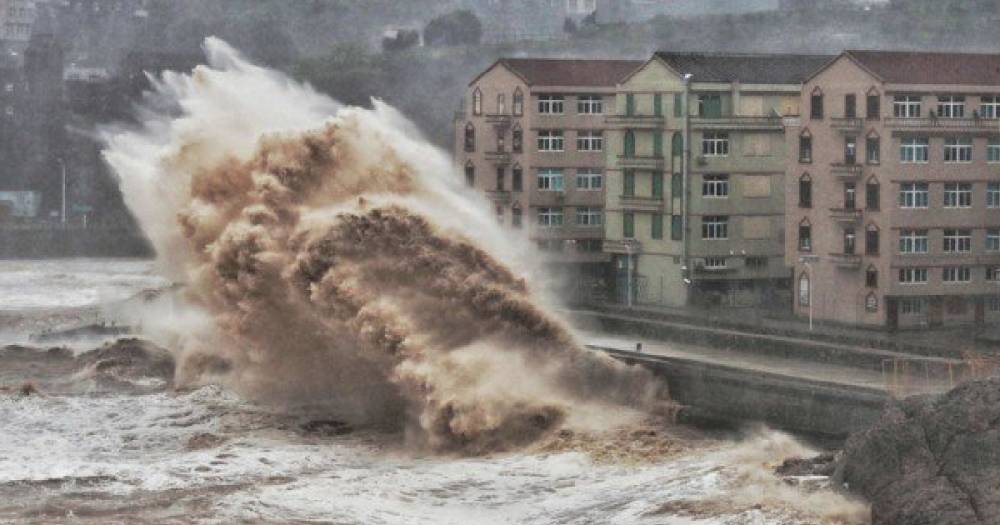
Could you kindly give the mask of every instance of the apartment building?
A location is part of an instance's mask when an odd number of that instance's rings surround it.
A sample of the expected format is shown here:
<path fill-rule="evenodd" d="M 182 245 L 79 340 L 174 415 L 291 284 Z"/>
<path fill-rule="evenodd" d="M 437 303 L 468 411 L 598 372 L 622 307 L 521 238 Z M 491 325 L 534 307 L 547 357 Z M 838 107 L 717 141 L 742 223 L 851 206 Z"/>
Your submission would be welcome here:
<path fill-rule="evenodd" d="M 784 262 L 784 227 L 785 119 L 799 114 L 801 81 L 834 57 L 821 56 L 659 53 L 618 83 L 615 113 L 608 117 L 605 250 L 612 258 L 617 299 L 623 303 L 680 306 L 693 303 L 744 306 L 780 300 L 781 293 L 790 294 L 790 274 Z"/>
<path fill-rule="evenodd" d="M 579 288 L 595 287 L 605 280 L 609 255 L 602 251 L 605 192 L 606 114 L 613 111 L 617 81 L 642 64 L 634 61 L 534 59 L 508 59 L 498 61 L 468 84 L 461 111 L 456 115 L 455 153 L 467 184 L 484 192 L 490 200 L 498 222 L 509 228 L 523 230 L 539 247 L 550 262 L 566 270 L 562 275 L 573 275 Z"/>
<path fill-rule="evenodd" d="M 789 160 L 786 189 L 786 262 L 794 267 L 795 309 L 798 314 L 836 322 L 887 327 L 927 326 L 1000 320 L 1000 55 L 861 51 L 846 51 L 804 82 L 801 104 L 805 110 L 800 122 L 788 126 Z"/>

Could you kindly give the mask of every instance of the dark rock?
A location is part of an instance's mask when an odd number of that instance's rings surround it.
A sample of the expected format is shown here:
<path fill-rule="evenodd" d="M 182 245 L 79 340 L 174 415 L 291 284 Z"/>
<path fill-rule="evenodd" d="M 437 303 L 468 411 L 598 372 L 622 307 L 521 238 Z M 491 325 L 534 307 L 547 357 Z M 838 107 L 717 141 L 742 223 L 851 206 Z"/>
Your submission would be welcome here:
<path fill-rule="evenodd" d="M 838 463 L 835 481 L 864 496 L 872 503 L 873 525 L 997 525 L 1000 521 L 1000 377 L 989 380 L 965 384 L 941 396 L 920 396 L 892 403 L 873 427 L 850 437 L 846 444 L 842 460 Z"/>
<path fill-rule="evenodd" d="M 830 476 L 834 474 L 836 467 L 837 455 L 834 453 L 825 453 L 812 458 L 793 458 L 785 460 L 775 471 L 779 476 Z"/>
<path fill-rule="evenodd" d="M 142 378 L 159 378 L 169 383 L 173 381 L 175 369 L 173 357 L 169 352 L 149 342 L 138 339 L 121 339 L 79 357 L 78 360 L 81 365 L 94 367 L 99 379 L 111 381 L 124 381 Z"/>
<path fill-rule="evenodd" d="M 308 434 L 314 434 L 324 436 L 337 436 L 347 434 L 352 432 L 352 428 L 346 423 L 334 420 L 317 420 L 308 422 L 300 426 L 302 431 Z"/>

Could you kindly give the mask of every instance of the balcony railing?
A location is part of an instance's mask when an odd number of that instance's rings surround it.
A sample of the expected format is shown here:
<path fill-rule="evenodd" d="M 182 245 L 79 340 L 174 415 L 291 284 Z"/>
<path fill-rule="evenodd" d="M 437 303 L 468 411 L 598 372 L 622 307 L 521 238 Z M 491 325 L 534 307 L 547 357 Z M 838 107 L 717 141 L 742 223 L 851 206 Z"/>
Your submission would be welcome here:
<path fill-rule="evenodd" d="M 838 267 L 855 269 L 860 268 L 862 261 L 862 256 L 857 254 L 845 253 L 830 253 L 829 256 L 832 263 Z"/>
<path fill-rule="evenodd" d="M 841 178 L 856 179 L 861 177 L 863 172 L 863 165 L 857 164 L 833 163 L 831 166 L 831 173 L 833 176 Z"/>
<path fill-rule="evenodd" d="M 831 118 L 831 128 L 847 131 L 858 131 L 863 128 L 864 120 L 859 118 Z"/>
<path fill-rule="evenodd" d="M 603 240 L 603 251 L 607 253 L 622 254 L 638 254 L 642 252 L 642 245 L 640 242 L 633 239 L 627 239 L 623 240 Z"/>
<path fill-rule="evenodd" d="M 486 193 L 487 198 L 495 202 L 505 204 L 510 203 L 512 199 L 512 194 L 510 191 L 502 190 L 487 190 Z"/>
<path fill-rule="evenodd" d="M 830 215 L 833 220 L 838 222 L 853 223 L 859 223 L 862 217 L 862 210 L 858 208 L 830 208 Z"/>
<path fill-rule="evenodd" d="M 778 131 L 783 129 L 783 119 L 778 116 L 747 116 L 731 115 L 733 116 L 709 117 L 691 117 L 691 125 L 693 129 L 704 130 L 761 130 Z"/>
<path fill-rule="evenodd" d="M 492 162 L 496 164 L 509 164 L 511 161 L 511 153 L 506 151 L 492 151 L 488 152 L 485 152 L 484 156 L 487 161 Z"/>
<path fill-rule="evenodd" d="M 618 158 L 618 163 L 620 168 L 633 168 L 659 170 L 663 170 L 665 166 L 665 158 L 662 156 L 632 156 L 620 155 Z"/>
<path fill-rule="evenodd" d="M 662 211 L 664 206 L 665 201 L 661 198 L 653 197 L 643 197 L 631 195 L 620 195 L 619 200 L 622 207 L 628 209 L 642 211 L 649 211 L 653 212 Z"/>
<path fill-rule="evenodd" d="M 485 114 L 485 120 L 489 123 L 494 124 L 498 126 L 502 126 L 506 127 L 511 125 L 513 116 L 510 114 Z"/>
<path fill-rule="evenodd" d="M 649 115 L 610 115 L 604 120 L 607 124 L 614 127 L 625 128 L 653 129 L 665 127 L 666 122 L 665 116 Z"/>
<path fill-rule="evenodd" d="M 884 120 L 887 127 L 901 129 L 935 129 L 958 130 L 966 129 L 973 130 L 984 130 L 989 129 L 996 130 L 1000 130 L 1000 119 L 974 118 L 919 117 L 921 118 L 888 118 Z"/>

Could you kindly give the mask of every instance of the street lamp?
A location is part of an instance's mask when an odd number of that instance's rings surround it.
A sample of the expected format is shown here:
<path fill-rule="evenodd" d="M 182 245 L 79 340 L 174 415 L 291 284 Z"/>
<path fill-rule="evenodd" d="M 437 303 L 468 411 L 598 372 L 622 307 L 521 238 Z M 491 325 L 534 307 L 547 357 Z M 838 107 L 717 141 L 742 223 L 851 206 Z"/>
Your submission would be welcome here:
<path fill-rule="evenodd" d="M 687 73 L 682 76 L 683 90 L 682 108 L 684 121 L 684 128 L 682 150 L 682 197 L 681 201 L 682 211 L 682 252 L 683 256 L 682 273 L 684 285 L 691 286 L 693 275 L 690 271 L 690 221 L 689 217 L 690 197 L 690 185 L 689 180 L 690 176 L 691 142 L 690 111 L 689 107 L 691 86 L 693 74 Z M 685 295 L 689 300 L 691 290 L 689 289 Z"/>
<path fill-rule="evenodd" d="M 61 168 L 61 222 L 64 226 L 67 221 L 67 169 L 64 161 L 60 156 L 55 160 L 60 164 Z"/>

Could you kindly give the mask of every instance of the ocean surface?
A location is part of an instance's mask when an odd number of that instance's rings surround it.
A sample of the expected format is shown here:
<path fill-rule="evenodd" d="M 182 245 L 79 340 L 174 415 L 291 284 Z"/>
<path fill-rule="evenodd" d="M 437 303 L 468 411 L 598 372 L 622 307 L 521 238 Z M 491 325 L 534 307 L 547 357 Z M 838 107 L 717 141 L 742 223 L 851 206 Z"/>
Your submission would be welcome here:
<path fill-rule="evenodd" d="M 0 352 L 0 403 L 0 523 L 178 523 L 485 524 L 650 524 L 785 525 L 864 523 L 864 506 L 822 489 L 803 489 L 776 478 L 771 472 L 786 456 L 812 452 L 785 434 L 754 428 L 741 436 L 707 436 L 679 429 L 664 429 L 662 440 L 678 440 L 671 453 L 643 455 L 647 449 L 630 445 L 642 439 L 623 428 L 612 438 L 585 439 L 568 445 L 473 458 L 440 456 L 406 449 L 401 436 L 371 428 L 343 428 L 313 407 L 275 408 L 254 405 L 216 385 L 178 393 L 153 375 L 101 376 L 101 367 L 79 359 L 81 348 L 69 355 L 34 342 L 37 334 L 92 323 L 111 325 L 132 296 L 170 284 L 156 275 L 152 262 L 128 260 L 0 261 L 0 346 L 19 344 L 30 347 Z M 100 346 L 104 341 L 97 335 L 78 345 Z M 37 393 L 24 396 L 19 391 L 28 382 Z"/>

